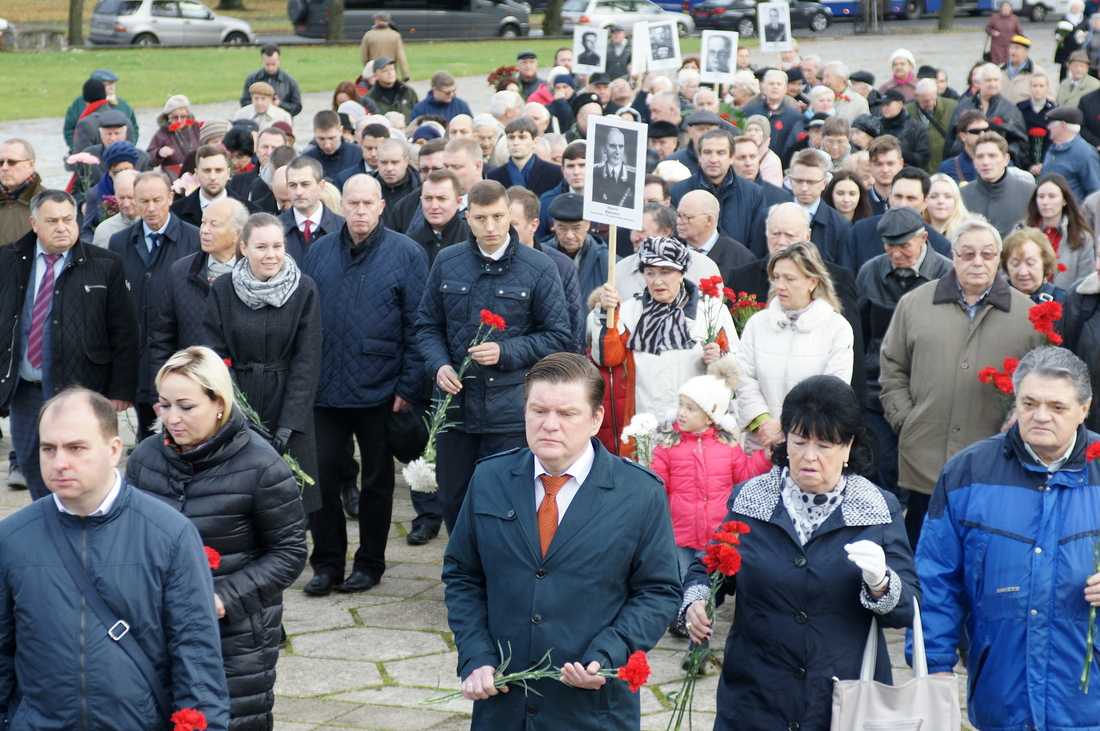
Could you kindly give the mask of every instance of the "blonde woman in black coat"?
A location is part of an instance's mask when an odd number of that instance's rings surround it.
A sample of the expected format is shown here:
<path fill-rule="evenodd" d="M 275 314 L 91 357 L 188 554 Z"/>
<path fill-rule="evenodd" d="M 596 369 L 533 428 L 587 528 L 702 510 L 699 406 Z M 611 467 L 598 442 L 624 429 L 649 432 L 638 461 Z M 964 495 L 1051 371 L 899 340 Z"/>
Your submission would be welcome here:
<path fill-rule="evenodd" d="M 126 481 L 166 501 L 193 521 L 205 545 L 220 554 L 212 570 L 224 665 L 230 694 L 230 731 L 271 731 L 275 668 L 279 650 L 283 591 L 301 574 L 306 561 L 305 515 L 291 471 L 271 446 L 251 428 L 234 399 L 233 385 L 227 367 L 212 349 L 196 346 L 174 354 L 156 375 L 158 429 L 136 447 L 127 464 Z"/>
<path fill-rule="evenodd" d="M 318 475 L 313 410 L 321 363 L 321 319 L 317 289 L 312 279 L 302 273 L 292 257 L 285 255 L 284 225 L 271 214 L 259 213 L 250 217 L 242 235 L 242 256 L 228 276 L 218 278 L 212 286 L 204 318 L 207 344 L 227 361 L 237 385 L 264 424 L 277 451 L 293 455 L 305 473 L 316 479 Z M 302 488 L 302 499 L 307 514 L 320 507 L 320 495 L 316 484 Z"/>

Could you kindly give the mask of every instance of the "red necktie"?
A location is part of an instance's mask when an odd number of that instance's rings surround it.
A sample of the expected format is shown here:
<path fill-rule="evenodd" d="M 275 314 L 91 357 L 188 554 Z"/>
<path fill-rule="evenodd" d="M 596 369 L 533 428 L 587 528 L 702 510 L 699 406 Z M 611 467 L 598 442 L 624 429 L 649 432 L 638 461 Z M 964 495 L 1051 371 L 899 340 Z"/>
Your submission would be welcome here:
<path fill-rule="evenodd" d="M 33 307 L 31 324 L 26 351 L 28 360 L 35 369 L 40 369 L 42 365 L 42 344 L 44 323 L 52 302 L 55 276 L 54 265 L 61 255 L 44 254 L 46 268 L 36 295 Z"/>
<path fill-rule="evenodd" d="M 308 244 L 311 240 L 311 227 L 312 223 L 310 219 L 306 219 L 304 223 L 304 229 L 303 233 L 305 242 Z"/>
<path fill-rule="evenodd" d="M 540 478 L 543 484 L 545 495 L 538 509 L 537 514 L 542 555 L 545 556 L 558 527 L 558 518 L 559 514 L 556 499 L 556 495 L 565 484 L 571 479 L 570 475 L 553 476 L 548 474 L 541 474 Z"/>

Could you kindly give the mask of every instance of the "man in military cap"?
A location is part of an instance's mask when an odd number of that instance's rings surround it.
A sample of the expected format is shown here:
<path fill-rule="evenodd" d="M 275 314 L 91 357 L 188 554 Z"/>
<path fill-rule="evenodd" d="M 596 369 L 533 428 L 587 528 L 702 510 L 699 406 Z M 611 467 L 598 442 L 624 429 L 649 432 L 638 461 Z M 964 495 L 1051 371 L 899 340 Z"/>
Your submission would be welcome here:
<path fill-rule="evenodd" d="M 608 248 L 605 242 L 589 233 L 590 222 L 584 218 L 583 207 L 583 196 L 571 192 L 558 195 L 550 205 L 549 212 L 553 236 L 542 241 L 543 246 L 554 248 L 569 256 L 577 266 L 580 292 L 584 298 L 606 281 Z"/>
<path fill-rule="evenodd" d="M 634 195 L 637 178 L 637 169 L 625 164 L 625 137 L 622 131 L 612 127 L 607 133 L 601 148 L 603 155 L 603 162 L 594 166 L 592 190 L 593 201 L 630 209 L 635 208 Z"/>
<path fill-rule="evenodd" d="M 565 136 L 568 142 L 587 139 L 588 119 L 591 115 L 599 116 L 603 115 L 603 108 L 598 96 L 591 92 L 585 92 L 574 96 L 570 104 L 576 120 Z"/>

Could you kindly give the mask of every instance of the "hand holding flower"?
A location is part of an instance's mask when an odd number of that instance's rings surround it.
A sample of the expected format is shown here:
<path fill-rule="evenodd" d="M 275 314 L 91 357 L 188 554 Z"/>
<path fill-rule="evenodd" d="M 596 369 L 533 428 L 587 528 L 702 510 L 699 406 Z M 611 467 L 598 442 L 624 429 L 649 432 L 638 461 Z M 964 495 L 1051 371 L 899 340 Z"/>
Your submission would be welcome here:
<path fill-rule="evenodd" d="M 697 600 L 690 605 L 685 614 L 686 626 L 693 642 L 700 645 L 708 640 L 713 636 L 712 619 L 707 616 L 706 600 Z"/>
<path fill-rule="evenodd" d="M 500 345 L 496 342 L 486 342 L 479 345 L 469 348 L 468 352 L 475 362 L 483 366 L 490 366 L 495 365 L 499 362 L 500 354 Z"/>
<path fill-rule="evenodd" d="M 487 664 L 472 671 L 463 682 L 461 694 L 469 700 L 483 700 L 502 692 L 508 693 L 507 685 L 496 687 L 495 682 L 496 668 Z"/>
<path fill-rule="evenodd" d="M 566 663 L 561 668 L 562 674 L 560 680 L 564 683 L 580 689 L 589 690 L 596 690 L 606 684 L 606 678 L 598 674 L 601 668 L 599 662 L 591 661 L 586 668 L 578 662 Z"/>
<path fill-rule="evenodd" d="M 1085 599 L 1092 607 L 1100 607 L 1100 572 L 1092 575 L 1087 579 L 1084 594 Z"/>

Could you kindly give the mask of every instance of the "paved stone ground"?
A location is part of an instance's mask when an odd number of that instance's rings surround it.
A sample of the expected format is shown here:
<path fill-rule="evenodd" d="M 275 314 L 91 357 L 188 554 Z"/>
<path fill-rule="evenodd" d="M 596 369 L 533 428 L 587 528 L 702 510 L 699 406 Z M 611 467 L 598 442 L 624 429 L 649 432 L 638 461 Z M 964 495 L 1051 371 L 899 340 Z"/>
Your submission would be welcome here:
<path fill-rule="evenodd" d="M 346 728 L 386 731 L 468 731 L 472 703 L 461 699 L 443 704 L 421 705 L 439 691 L 457 690 L 456 649 L 447 624 L 440 573 L 446 542 L 444 535 L 421 547 L 410 547 L 405 540 L 415 514 L 400 476 L 387 551 L 387 570 L 380 584 L 367 593 L 315 598 L 300 591 L 313 574 L 308 568 L 284 596 L 284 625 L 290 641 L 277 666 L 275 731 L 324 731 Z M 666 635 L 648 657 L 653 670 L 650 684 L 641 690 L 642 731 L 665 730 L 671 713 L 665 696 L 678 689 L 683 676 L 680 666 L 688 642 Z M 716 664 L 697 684 L 695 728 L 711 729 L 719 668 Z M 28 492 L 5 490 L 7 460 L 0 461 L 0 518 L 6 517 L 29 503 Z M 904 635 L 896 630 L 886 632 L 897 684 L 912 677 L 903 657 Z M 733 607 L 719 613 L 715 647 L 724 646 Z M 123 439 L 131 445 L 136 418 L 132 413 L 122 420 Z M 0 420 L 5 437 L 0 440 L 0 456 L 11 450 L 8 419 Z M 965 699 L 965 672 L 960 667 L 960 695 Z M 358 535 L 357 524 L 348 523 L 349 538 Z"/>

